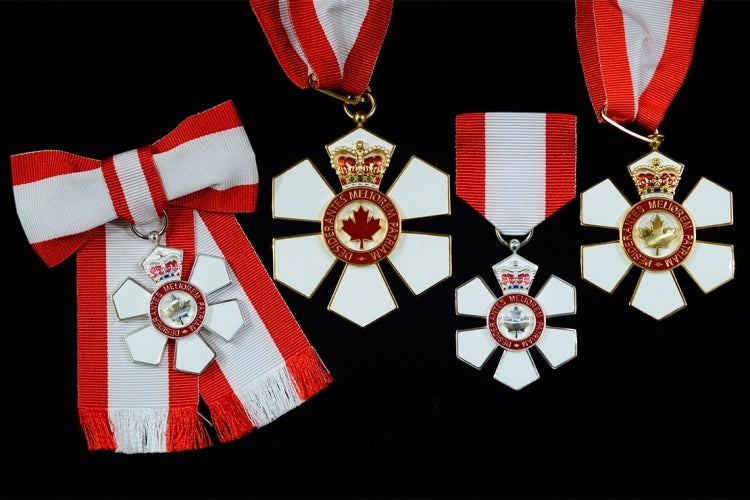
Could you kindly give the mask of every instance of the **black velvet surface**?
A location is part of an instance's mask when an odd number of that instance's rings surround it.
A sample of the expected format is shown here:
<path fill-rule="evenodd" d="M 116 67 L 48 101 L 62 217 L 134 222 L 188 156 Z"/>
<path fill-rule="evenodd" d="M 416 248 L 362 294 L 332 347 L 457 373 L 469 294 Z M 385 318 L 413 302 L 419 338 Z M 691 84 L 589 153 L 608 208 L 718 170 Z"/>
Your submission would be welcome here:
<path fill-rule="evenodd" d="M 491 266 L 508 255 L 489 223 L 455 195 L 455 118 L 458 113 L 481 111 L 560 112 L 577 116 L 577 194 L 608 177 L 634 202 L 638 200 L 625 166 L 648 151 L 646 144 L 596 120 L 584 80 L 576 43 L 574 1 L 397 1 L 370 85 L 379 106 L 366 128 L 397 145 L 391 165 L 397 170 L 414 154 L 451 175 L 451 215 L 415 221 L 414 229 L 452 235 L 452 277 L 414 297 L 386 264 L 383 268 L 400 308 L 364 329 L 325 310 L 338 273 L 334 271 L 310 300 L 279 283 L 280 292 L 335 379 L 330 386 L 298 408 L 237 441 L 197 451 L 133 456 L 87 449 L 77 418 L 75 258 L 48 269 L 29 246 L 15 211 L 9 164 L 10 154 L 55 148 L 91 158 L 103 158 L 156 141 L 188 116 L 230 99 L 235 103 L 255 153 L 260 174 L 258 210 L 237 217 L 270 274 L 273 265 L 272 238 L 295 234 L 298 226 L 271 218 L 271 178 L 305 158 L 326 166 L 325 145 L 353 128 L 340 103 L 318 92 L 296 88 L 283 73 L 247 1 L 2 1 L 2 122 L 5 312 L 1 495 L 10 498 L 748 498 L 748 489 L 746 258 L 746 216 L 748 45 L 745 1 L 709 0 L 705 3 L 691 66 L 659 129 L 667 138 L 660 150 L 686 165 L 675 200 L 681 201 L 702 176 L 733 191 L 734 225 L 699 231 L 697 239 L 735 245 L 735 279 L 705 295 L 681 267 L 675 271 L 688 307 L 659 322 L 627 305 L 639 273 L 631 272 L 611 295 L 580 279 L 580 246 L 615 239 L 613 232 L 580 226 L 578 197 L 539 225 L 521 255 L 539 265 L 537 288 L 551 273 L 576 286 L 578 314 L 554 324 L 577 329 L 578 357 L 554 371 L 535 353 L 540 380 L 517 392 L 491 379 L 497 357 L 480 371 L 456 359 L 455 331 L 477 323 L 455 315 L 455 288 L 478 275 L 492 284 Z M 534 189 L 519 178 L 518 189 Z"/>

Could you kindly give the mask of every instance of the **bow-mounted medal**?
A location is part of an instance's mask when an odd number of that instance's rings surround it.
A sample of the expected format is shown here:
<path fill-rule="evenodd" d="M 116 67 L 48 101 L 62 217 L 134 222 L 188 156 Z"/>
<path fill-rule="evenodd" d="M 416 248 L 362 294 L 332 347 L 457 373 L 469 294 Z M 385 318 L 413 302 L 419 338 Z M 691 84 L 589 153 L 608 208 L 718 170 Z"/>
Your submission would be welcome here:
<path fill-rule="evenodd" d="M 11 156 L 11 165 L 17 211 L 30 244 L 49 268 L 76 254 L 78 417 L 89 449 L 131 454 L 173 452 L 198 449 L 238 439 L 300 405 L 328 385 L 333 379 L 299 326 L 233 213 L 254 211 L 257 199 L 258 173 L 252 148 L 233 102 L 229 101 L 189 117 L 156 142 L 99 160 L 57 150 L 41 150 Z"/>
<path fill-rule="evenodd" d="M 129 278 L 111 295 L 118 319 L 123 320 L 147 316 L 147 324 L 128 333 L 124 339 L 133 361 L 156 365 L 161 362 L 167 342 L 171 339 L 175 344 L 174 369 L 188 373 L 199 374 L 215 359 L 216 354 L 201 336 L 212 333 L 229 342 L 244 323 L 238 300 L 234 299 L 209 304 L 208 298 L 211 293 L 233 282 L 224 258 L 203 254 L 197 255 L 188 280 L 182 280 L 184 252 L 180 249 L 161 246 L 158 241 L 166 229 L 168 218 L 165 211 L 162 228 L 145 234 L 132 225 L 133 232 L 139 237 L 153 241 L 154 247 L 140 265 L 157 286 L 151 291 L 134 278 Z"/>

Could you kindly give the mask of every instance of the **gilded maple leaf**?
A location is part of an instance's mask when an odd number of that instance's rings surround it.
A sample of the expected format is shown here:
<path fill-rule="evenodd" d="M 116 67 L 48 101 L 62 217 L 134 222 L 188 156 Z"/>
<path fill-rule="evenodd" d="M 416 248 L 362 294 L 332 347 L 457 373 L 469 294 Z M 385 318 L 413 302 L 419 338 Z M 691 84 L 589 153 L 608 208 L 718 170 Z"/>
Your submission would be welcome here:
<path fill-rule="evenodd" d="M 343 221 L 342 228 L 350 237 L 350 241 L 360 241 L 359 248 L 364 249 L 364 240 L 373 241 L 372 237 L 380 228 L 380 219 L 369 216 L 369 210 L 365 210 L 361 204 L 358 209 L 353 211 L 353 217 Z"/>
<path fill-rule="evenodd" d="M 667 248 L 671 241 L 678 237 L 676 228 L 672 227 L 665 227 L 662 219 L 657 215 L 651 221 L 650 227 L 645 227 L 639 228 L 639 235 L 648 248 L 655 248 L 657 257 L 659 254 L 659 248 Z"/>

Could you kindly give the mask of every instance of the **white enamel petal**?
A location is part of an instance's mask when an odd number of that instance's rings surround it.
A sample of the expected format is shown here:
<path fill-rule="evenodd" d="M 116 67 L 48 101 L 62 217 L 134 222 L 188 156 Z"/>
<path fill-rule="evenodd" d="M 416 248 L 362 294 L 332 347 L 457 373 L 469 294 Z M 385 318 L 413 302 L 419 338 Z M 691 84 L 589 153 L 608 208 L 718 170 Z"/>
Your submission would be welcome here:
<path fill-rule="evenodd" d="M 396 303 L 379 267 L 374 264 L 365 266 L 346 265 L 338 284 L 329 304 L 329 310 L 338 314 L 363 327 L 381 317 L 396 308 Z"/>
<path fill-rule="evenodd" d="M 273 240 L 274 273 L 274 279 L 303 295 L 309 298 L 317 289 L 324 278 L 330 271 L 336 260 L 335 256 L 331 253 L 325 245 L 320 234 L 313 234 L 283 238 L 277 238 Z"/>
<path fill-rule="evenodd" d="M 594 226 L 618 228 L 621 221 L 627 211 L 631 206 L 629 202 L 609 179 L 605 179 L 582 193 L 580 202 L 581 218 L 581 224 L 585 226 Z"/>
<path fill-rule="evenodd" d="M 706 294 L 733 279 L 735 266 L 732 245 L 709 243 L 697 241 L 690 255 L 683 263 L 684 268 Z"/>
<path fill-rule="evenodd" d="M 132 358 L 135 361 L 152 365 L 158 365 L 161 361 L 165 345 L 166 345 L 168 338 L 162 334 L 151 325 L 149 325 L 127 335 L 125 339 Z"/>
<path fill-rule="evenodd" d="M 732 224 L 733 218 L 733 212 L 732 193 L 721 186 L 705 178 L 701 178 L 694 188 L 685 199 L 682 205 L 690 214 L 697 228 L 727 225 Z"/>
<path fill-rule="evenodd" d="M 459 359 L 476 368 L 481 368 L 498 347 L 487 327 L 467 330 L 459 330 L 456 334 L 456 354 Z"/>
<path fill-rule="evenodd" d="M 617 287 L 630 269 L 633 264 L 622 249 L 619 241 L 593 245 L 586 245 L 581 247 L 581 258 L 582 278 L 610 293 Z"/>
<path fill-rule="evenodd" d="M 243 317 L 237 300 L 228 300 L 228 301 L 212 304 L 208 306 L 205 319 L 202 327 L 220 336 L 225 340 L 230 341 L 236 332 L 241 328 L 244 323 Z"/>
<path fill-rule="evenodd" d="M 684 307 L 686 303 L 672 271 L 657 272 L 649 271 L 643 271 L 634 292 L 630 305 L 654 318 L 660 320 Z"/>
<path fill-rule="evenodd" d="M 189 282 L 199 288 L 204 294 L 208 294 L 231 283 L 231 279 L 225 259 L 219 257 L 202 254 L 197 256 L 189 279 Z"/>
<path fill-rule="evenodd" d="M 176 339 L 175 359 L 174 368 L 179 371 L 195 374 L 200 374 L 215 357 L 215 354 L 205 341 L 197 334 L 192 334 L 185 337 Z"/>
<path fill-rule="evenodd" d="M 545 312 L 546 317 L 575 314 L 576 310 L 576 291 L 575 287 L 552 274 L 535 298 L 542 306 Z"/>
<path fill-rule="evenodd" d="M 516 390 L 519 390 L 540 378 L 530 354 L 527 350 L 519 351 L 509 351 L 505 350 L 503 354 L 494 375 L 495 379 L 503 383 Z"/>
<path fill-rule="evenodd" d="M 416 157 L 412 157 L 397 178 L 387 193 L 388 197 L 397 204 L 401 218 L 406 219 L 440 215 L 446 215 L 450 213 L 450 179 L 448 175 L 431 165 Z"/>
<path fill-rule="evenodd" d="M 455 293 L 456 299 L 456 314 L 486 318 L 493 304 L 497 300 L 495 296 L 483 280 L 480 277 L 476 277 L 457 288 Z"/>
<path fill-rule="evenodd" d="M 448 278 L 451 274 L 451 240 L 449 236 L 402 232 L 397 245 L 387 258 L 412 292 L 418 295 L 435 284 Z"/>
<path fill-rule="evenodd" d="M 119 320 L 123 320 L 148 315 L 151 292 L 132 279 L 128 279 L 113 293 L 112 298 L 116 314 Z"/>
<path fill-rule="evenodd" d="M 577 332 L 573 329 L 546 327 L 544 332 L 536 344 L 537 347 L 543 356 L 552 368 L 557 368 L 577 356 Z"/>
<path fill-rule="evenodd" d="M 334 197 L 334 192 L 309 160 L 305 160 L 273 178 L 272 193 L 272 212 L 274 218 L 316 221 L 320 221 L 326 205 Z"/>

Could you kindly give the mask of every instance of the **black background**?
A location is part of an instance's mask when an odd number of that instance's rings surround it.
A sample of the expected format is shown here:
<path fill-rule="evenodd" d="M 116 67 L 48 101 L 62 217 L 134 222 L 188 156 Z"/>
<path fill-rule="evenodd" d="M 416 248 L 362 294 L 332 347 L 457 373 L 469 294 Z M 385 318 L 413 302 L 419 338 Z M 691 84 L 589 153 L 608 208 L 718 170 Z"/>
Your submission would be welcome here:
<path fill-rule="evenodd" d="M 681 267 L 675 271 L 689 307 L 659 322 L 627 305 L 639 274 L 632 271 L 611 296 L 580 279 L 579 246 L 616 239 L 616 231 L 580 227 L 578 198 L 539 225 L 522 255 L 539 265 L 537 288 L 552 273 L 577 287 L 578 314 L 553 325 L 577 328 L 579 356 L 554 371 L 534 352 L 541 378 L 519 392 L 491 379 L 497 358 L 478 371 L 455 357 L 455 329 L 477 326 L 475 319 L 455 316 L 454 288 L 478 275 L 493 284 L 491 266 L 508 255 L 489 223 L 455 195 L 455 115 L 475 111 L 564 112 L 578 116 L 578 193 L 608 177 L 634 202 L 638 200 L 625 166 L 647 152 L 647 145 L 596 119 L 583 78 L 576 43 L 574 1 L 397 1 L 370 85 L 379 106 L 366 128 L 397 145 L 391 165 L 399 168 L 414 154 L 451 175 L 451 215 L 425 219 L 414 225 L 418 230 L 452 234 L 452 277 L 418 296 L 413 296 L 387 265 L 382 265 L 400 308 L 364 329 L 325 310 L 339 272 L 334 271 L 310 300 L 279 284 L 285 300 L 335 379 L 329 387 L 290 413 L 236 441 L 193 452 L 135 455 L 88 451 L 76 417 L 75 258 L 48 269 L 29 246 L 15 212 L 8 155 L 43 149 L 60 149 L 90 158 L 102 158 L 157 141 L 186 117 L 230 99 L 235 103 L 256 155 L 260 174 L 258 211 L 237 216 L 270 274 L 272 267 L 271 238 L 299 233 L 295 223 L 271 219 L 271 178 L 306 157 L 327 166 L 325 145 L 354 128 L 339 102 L 318 92 L 294 87 L 276 60 L 247 1 L 2 2 L 3 37 L 2 152 L 7 161 L 3 176 L 5 326 L 0 493 L 6 497 L 91 498 L 288 498 L 748 498 L 747 398 L 746 217 L 743 182 L 747 182 L 748 54 L 746 2 L 713 0 L 705 2 L 692 65 L 658 130 L 667 136 L 661 151 L 686 165 L 675 199 L 680 202 L 703 175 L 734 193 L 734 225 L 698 231 L 698 239 L 735 245 L 736 278 L 705 295 Z M 518 178 L 518 189 L 534 188 Z"/>

